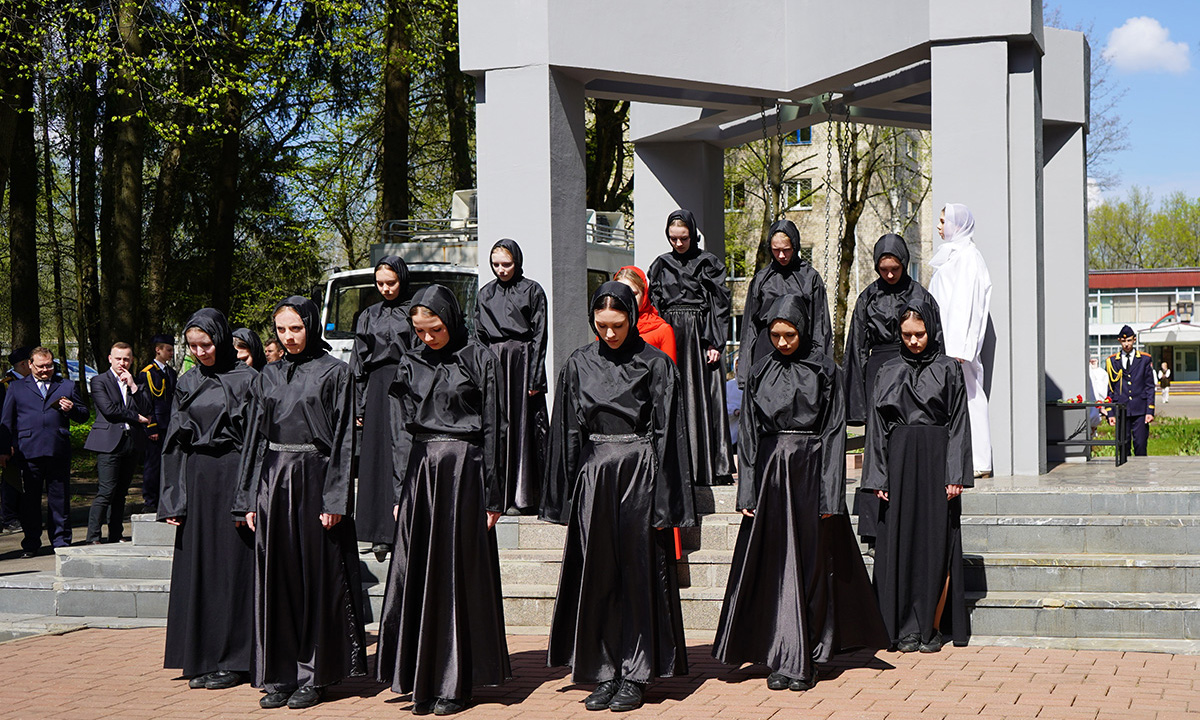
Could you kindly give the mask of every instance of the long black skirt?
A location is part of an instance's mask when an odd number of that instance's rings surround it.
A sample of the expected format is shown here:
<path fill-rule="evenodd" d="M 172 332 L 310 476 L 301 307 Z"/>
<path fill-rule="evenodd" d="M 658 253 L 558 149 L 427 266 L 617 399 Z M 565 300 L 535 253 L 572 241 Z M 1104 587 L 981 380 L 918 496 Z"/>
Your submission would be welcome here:
<path fill-rule="evenodd" d="M 396 524 L 393 517 L 393 508 L 396 503 L 394 484 L 394 442 L 405 437 L 396 432 L 399 405 L 389 398 L 389 388 L 395 376 L 396 363 L 388 363 L 369 370 L 365 391 L 365 403 L 358 469 L 358 481 L 355 517 L 358 540 L 372 544 L 391 543 L 394 537 Z"/>
<path fill-rule="evenodd" d="M 706 362 L 701 333 L 706 310 L 702 308 L 676 305 L 667 308 L 661 315 L 674 329 L 676 344 L 676 360 L 681 382 L 681 395 L 687 426 L 694 484 L 699 485 L 717 485 L 731 482 L 733 462 L 726 404 L 724 358 L 711 365 Z"/>
<path fill-rule="evenodd" d="M 362 595 L 354 522 L 348 515 L 327 531 L 321 526 L 322 494 L 328 459 L 316 451 L 292 452 L 268 450 L 264 458 L 264 480 L 258 494 L 255 563 L 254 685 L 275 692 L 305 686 L 325 687 L 346 677 L 366 675 L 366 663 Z"/>
<path fill-rule="evenodd" d="M 655 678 L 686 674 L 688 669 L 672 533 L 651 528 L 656 459 L 649 439 L 632 436 L 592 437 L 581 452 L 581 468 L 574 492 L 549 640 L 548 666 L 571 666 L 576 683 L 601 683 L 618 677 L 645 684 Z"/>
<path fill-rule="evenodd" d="M 548 446 L 548 420 L 544 392 L 530 397 L 529 363 L 531 344 L 523 341 L 511 340 L 488 346 L 500 360 L 500 379 L 501 413 L 506 423 L 504 456 L 508 470 L 504 487 L 506 509 L 517 509 L 524 513 L 535 513 L 540 503 L 541 476 L 544 465 L 544 448 Z"/>
<path fill-rule="evenodd" d="M 874 583 L 888 633 L 893 642 L 916 633 L 924 643 L 933 640 L 938 628 L 958 645 L 966 645 L 970 632 L 966 608 L 960 522 L 961 497 L 947 502 L 945 486 L 948 436 L 945 426 L 902 425 L 893 429 L 888 439 L 888 502 L 881 503 L 875 559 Z M 936 608 L 945 589 L 945 606 L 939 621 Z"/>
<path fill-rule="evenodd" d="M 854 510 L 857 516 L 858 535 L 865 541 L 874 541 L 877 531 L 880 501 L 873 491 L 861 491 L 856 494 Z M 884 363 L 899 355 L 899 344 L 873 347 L 864 370 L 865 397 L 868 405 L 867 411 L 872 412 L 874 407 L 873 403 L 875 379 Z"/>
<path fill-rule="evenodd" d="M 376 670 L 377 681 L 390 683 L 393 692 L 412 693 L 414 703 L 443 698 L 470 699 L 474 687 L 498 685 L 511 676 L 504 624 L 496 534 L 487 529 L 483 488 L 482 451 L 478 445 L 461 440 L 416 441 L 414 445 L 399 505 L 399 519 L 380 623 Z"/>
<path fill-rule="evenodd" d="M 780 434 L 762 437 L 755 475 L 760 484 L 754 518 L 744 517 L 739 532 L 712 655 L 726 664 L 766 664 L 771 670 L 795 678 L 812 678 L 814 662 L 825 662 L 836 652 L 853 647 L 885 648 L 889 642 L 871 587 L 871 583 L 846 515 L 840 514 L 822 519 L 818 510 L 821 491 L 819 438 L 812 435 Z"/>
<path fill-rule="evenodd" d="M 247 527 L 236 527 L 229 512 L 234 500 L 240 453 L 231 451 L 221 454 L 189 453 L 184 468 L 187 515 L 176 531 L 167 621 L 164 667 L 179 669 L 188 677 L 219 671 L 250 672 L 253 639 L 254 535 Z"/>

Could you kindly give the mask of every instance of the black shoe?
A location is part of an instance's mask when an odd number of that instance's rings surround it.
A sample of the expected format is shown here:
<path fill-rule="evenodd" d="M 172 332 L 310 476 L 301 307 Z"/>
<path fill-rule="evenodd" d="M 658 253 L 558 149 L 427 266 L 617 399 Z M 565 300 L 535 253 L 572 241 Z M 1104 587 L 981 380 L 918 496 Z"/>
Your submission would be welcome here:
<path fill-rule="evenodd" d="M 192 689 L 196 689 L 205 688 L 208 680 L 214 673 L 207 673 L 195 676 L 190 679 L 188 685 Z"/>
<path fill-rule="evenodd" d="M 519 516 L 523 514 L 521 510 L 514 506 L 506 509 L 504 514 L 507 516 Z"/>
<path fill-rule="evenodd" d="M 232 671 L 217 671 L 207 675 L 207 679 L 204 683 L 204 687 L 211 690 L 216 690 L 232 688 L 243 683 L 245 679 L 241 673 Z"/>
<path fill-rule="evenodd" d="M 771 690 L 784 690 L 788 689 L 791 679 L 781 673 L 775 672 L 771 672 L 767 679 L 767 687 Z"/>
<path fill-rule="evenodd" d="M 22 550 L 20 557 L 23 559 L 30 559 L 35 557 L 38 551 L 30 550 Z"/>
<path fill-rule="evenodd" d="M 599 684 L 595 690 L 584 700 L 585 708 L 590 711 L 597 711 L 607 709 L 618 689 L 620 682 L 617 678 Z"/>
<path fill-rule="evenodd" d="M 282 707 L 286 705 L 292 693 L 287 691 L 278 691 L 265 694 L 260 700 L 260 707 L 266 709 L 273 709 Z"/>
<path fill-rule="evenodd" d="M 374 543 L 371 550 L 375 555 L 378 562 L 384 562 L 388 553 L 392 551 L 392 546 L 385 543 Z"/>
<path fill-rule="evenodd" d="M 434 714 L 440 716 L 456 714 L 466 709 L 470 701 L 465 699 L 439 698 L 434 706 Z"/>
<path fill-rule="evenodd" d="M 930 641 L 926 642 L 921 642 L 919 646 L 919 652 L 924 653 L 935 653 L 940 651 L 943 646 L 943 641 L 940 633 L 936 633 Z"/>
<path fill-rule="evenodd" d="M 428 715 L 434 712 L 435 705 L 436 701 L 432 700 L 427 701 L 415 702 L 411 711 L 413 715 Z"/>
<path fill-rule="evenodd" d="M 920 646 L 920 639 L 918 635 L 914 633 L 905 636 L 898 641 L 896 647 L 897 650 L 902 653 L 908 653 L 917 651 Z"/>
<path fill-rule="evenodd" d="M 817 670 L 814 668 L 811 678 L 806 679 L 802 678 L 792 678 L 788 686 L 791 691 L 798 692 L 812 689 L 817 683 Z"/>
<path fill-rule="evenodd" d="M 643 695 L 644 689 L 643 685 L 633 681 L 623 680 L 619 689 L 608 706 L 609 710 L 616 712 L 632 711 L 641 707 L 644 703 Z"/>
<path fill-rule="evenodd" d="M 323 693 L 321 688 L 310 686 L 304 686 L 295 691 L 286 702 L 287 706 L 291 709 L 302 709 L 314 706 L 321 702 Z"/>

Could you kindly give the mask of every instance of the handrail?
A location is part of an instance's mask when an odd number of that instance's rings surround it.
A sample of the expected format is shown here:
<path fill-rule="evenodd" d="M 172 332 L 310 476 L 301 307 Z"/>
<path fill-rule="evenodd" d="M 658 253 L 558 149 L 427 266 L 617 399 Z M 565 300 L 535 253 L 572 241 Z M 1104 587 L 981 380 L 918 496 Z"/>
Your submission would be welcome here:
<path fill-rule="evenodd" d="M 414 218 L 409 219 L 385 221 L 381 232 L 383 242 L 473 242 L 478 240 L 478 218 Z M 591 243 L 605 245 L 612 245 L 625 249 L 631 249 L 633 241 L 632 233 L 628 229 L 585 223 L 585 241 Z"/>

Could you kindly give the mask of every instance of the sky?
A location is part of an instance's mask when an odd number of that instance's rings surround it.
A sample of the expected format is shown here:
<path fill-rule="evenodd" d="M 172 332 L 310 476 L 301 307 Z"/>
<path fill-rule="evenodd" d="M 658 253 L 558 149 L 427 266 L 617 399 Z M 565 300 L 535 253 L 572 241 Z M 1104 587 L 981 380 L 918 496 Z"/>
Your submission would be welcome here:
<path fill-rule="evenodd" d="M 1110 165 L 1119 177 L 1119 186 L 1104 192 L 1104 197 L 1122 196 L 1133 184 L 1152 192 L 1156 200 L 1181 190 L 1194 199 L 1200 198 L 1200 137 L 1196 121 L 1200 112 L 1200 0 L 1141 0 L 1135 3 L 1115 0 L 1047 0 L 1047 9 L 1058 7 L 1065 27 L 1091 28 L 1092 54 L 1100 53 L 1110 64 L 1110 78 L 1127 90 L 1116 111 L 1128 125 L 1128 149 L 1114 155 Z"/>

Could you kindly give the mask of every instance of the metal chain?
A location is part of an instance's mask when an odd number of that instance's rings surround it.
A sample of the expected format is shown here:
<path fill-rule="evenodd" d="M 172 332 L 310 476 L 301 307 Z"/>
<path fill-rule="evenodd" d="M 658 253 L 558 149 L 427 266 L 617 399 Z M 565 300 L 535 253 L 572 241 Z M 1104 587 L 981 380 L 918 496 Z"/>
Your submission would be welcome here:
<path fill-rule="evenodd" d="M 830 247 L 832 243 L 830 232 L 830 214 L 833 191 L 832 184 L 832 149 L 834 141 L 834 128 L 831 114 L 830 120 L 826 121 L 826 159 L 825 190 L 826 194 L 825 205 L 825 233 L 824 264 L 822 270 L 822 275 L 828 275 Z M 831 94 L 826 100 L 826 107 L 831 99 Z"/>

